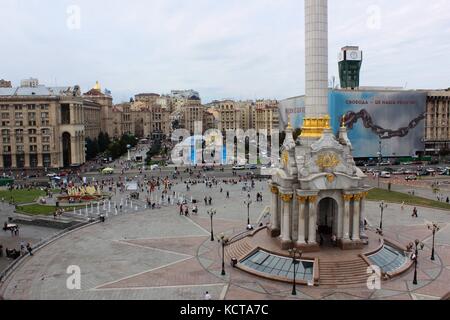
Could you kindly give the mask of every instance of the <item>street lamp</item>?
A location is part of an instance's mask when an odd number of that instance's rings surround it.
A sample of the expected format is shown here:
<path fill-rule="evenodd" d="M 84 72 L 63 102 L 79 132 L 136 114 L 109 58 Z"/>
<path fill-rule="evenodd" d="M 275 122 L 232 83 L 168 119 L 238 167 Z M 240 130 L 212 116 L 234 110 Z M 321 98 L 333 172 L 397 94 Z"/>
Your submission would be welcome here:
<path fill-rule="evenodd" d="M 414 252 L 411 258 L 415 263 L 415 268 L 414 275 L 413 284 L 416 285 L 418 284 L 417 277 L 417 270 L 418 258 L 418 254 L 419 250 L 423 250 L 424 246 L 424 244 L 419 240 L 415 240 L 415 242 L 410 244 L 409 246 L 413 249 L 414 249 Z"/>
<path fill-rule="evenodd" d="M 250 209 L 250 205 L 252 204 L 252 200 L 248 199 L 250 200 L 245 200 L 244 203 L 247 207 L 248 218 L 247 223 L 247 229 L 251 230 L 250 217 L 249 213 Z"/>
<path fill-rule="evenodd" d="M 222 247 L 222 270 L 221 275 L 224 276 L 226 275 L 225 270 L 225 264 L 224 253 L 225 247 L 228 243 L 229 239 L 222 233 L 219 238 L 219 242 L 221 243 Z"/>
<path fill-rule="evenodd" d="M 211 209 L 207 211 L 207 213 L 210 217 L 211 221 L 211 241 L 214 241 L 213 230 L 213 218 L 216 214 L 217 213 L 215 209 Z"/>
<path fill-rule="evenodd" d="M 432 231 L 433 235 L 432 246 L 432 251 L 431 260 L 434 261 L 435 259 L 435 235 L 440 229 L 440 228 L 436 223 L 432 223 L 434 224 L 428 225 L 428 229 Z"/>
<path fill-rule="evenodd" d="M 383 216 L 384 210 L 389 206 L 383 202 L 385 201 L 382 201 L 379 206 L 381 210 L 380 225 L 380 229 L 382 232 L 383 228 Z"/>
<path fill-rule="evenodd" d="M 296 267 L 300 262 L 300 260 L 302 256 L 302 251 L 301 251 L 297 248 L 292 248 L 294 249 L 289 249 L 289 253 L 293 260 L 292 259 L 292 264 L 294 268 L 294 273 L 293 284 L 292 295 L 297 295 L 296 290 Z"/>

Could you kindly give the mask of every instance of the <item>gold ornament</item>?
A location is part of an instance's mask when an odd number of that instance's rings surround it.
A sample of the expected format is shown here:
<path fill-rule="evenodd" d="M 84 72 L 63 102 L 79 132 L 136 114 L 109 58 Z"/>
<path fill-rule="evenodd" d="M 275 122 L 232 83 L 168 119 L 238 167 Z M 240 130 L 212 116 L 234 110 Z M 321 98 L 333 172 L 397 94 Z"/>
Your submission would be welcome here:
<path fill-rule="evenodd" d="M 287 167 L 289 162 L 289 154 L 287 150 L 286 150 L 284 151 L 283 151 L 282 155 L 282 159 L 284 167 Z"/>
<path fill-rule="evenodd" d="M 347 202 L 352 200 L 353 199 L 353 195 L 347 195 L 347 194 L 343 196 L 344 200 L 347 201 Z"/>
<path fill-rule="evenodd" d="M 328 174 L 326 177 L 328 182 L 331 183 L 333 183 L 335 180 L 335 176 L 332 174 Z"/>
<path fill-rule="evenodd" d="M 318 196 L 309 196 L 308 199 L 310 203 L 316 203 L 318 198 Z"/>
<path fill-rule="evenodd" d="M 278 194 L 279 192 L 278 188 L 274 186 L 271 187 L 271 192 L 274 194 Z"/>
<path fill-rule="evenodd" d="M 309 197 L 303 196 L 297 196 L 297 199 L 299 203 L 304 204 L 305 204 L 308 198 Z"/>
<path fill-rule="evenodd" d="M 281 199 L 284 201 L 282 202 L 289 203 L 292 201 L 293 197 L 293 195 L 289 194 L 282 194 L 281 197 Z"/>
<path fill-rule="evenodd" d="M 322 170 L 334 168 L 341 163 L 337 155 L 334 153 L 328 152 L 330 153 L 326 153 L 320 154 L 316 163 Z"/>

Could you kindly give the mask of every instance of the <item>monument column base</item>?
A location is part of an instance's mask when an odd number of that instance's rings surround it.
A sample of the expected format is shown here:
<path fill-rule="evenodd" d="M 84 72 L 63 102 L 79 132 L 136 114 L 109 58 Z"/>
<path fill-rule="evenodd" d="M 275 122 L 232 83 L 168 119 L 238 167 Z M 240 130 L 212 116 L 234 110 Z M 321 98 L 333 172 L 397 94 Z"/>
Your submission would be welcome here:
<path fill-rule="evenodd" d="M 319 252 L 321 251 L 320 247 L 318 243 L 310 243 L 312 244 L 304 243 L 299 243 L 298 241 L 295 245 L 295 247 L 302 251 L 304 253 L 308 253 Z"/>
<path fill-rule="evenodd" d="M 293 241 L 291 240 L 284 240 L 280 239 L 281 245 L 282 250 L 289 250 L 289 249 L 293 248 Z"/>
<path fill-rule="evenodd" d="M 270 225 L 267 230 L 268 230 L 268 235 L 269 233 L 270 237 L 275 238 L 280 236 L 281 235 L 281 231 L 280 228 L 272 228 Z"/>
<path fill-rule="evenodd" d="M 342 240 L 338 240 L 338 246 L 343 250 L 357 250 L 365 248 L 364 241 L 360 240 L 354 240 L 340 239 Z"/>

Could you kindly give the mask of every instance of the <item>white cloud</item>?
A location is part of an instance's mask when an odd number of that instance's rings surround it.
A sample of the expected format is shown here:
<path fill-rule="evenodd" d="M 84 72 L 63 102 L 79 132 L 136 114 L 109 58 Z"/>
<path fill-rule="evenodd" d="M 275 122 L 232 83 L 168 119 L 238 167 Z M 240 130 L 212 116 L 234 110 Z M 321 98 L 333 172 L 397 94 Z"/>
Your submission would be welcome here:
<path fill-rule="evenodd" d="M 86 0 L 3 0 L 0 15 L 0 29 L 9 31 L 3 33 L 2 41 L 9 44 L 0 53 L 0 61 L 7 61 L 2 67 L 2 77 L 18 82 L 22 77 L 37 76 L 45 84 L 79 84 L 86 90 L 98 80 L 113 93 L 117 101 L 126 100 L 135 93 L 147 91 L 164 92 L 178 88 L 192 88 L 200 91 L 205 100 L 227 97 L 244 99 L 262 97 L 283 98 L 304 93 L 304 58 L 303 1 L 295 0 L 195 0 L 191 1 L 171 0 L 90 1 Z M 348 44 L 359 45 L 365 52 L 362 77 L 363 85 L 392 85 L 401 86 L 408 82 L 410 88 L 441 88 L 450 86 L 448 75 L 442 70 L 450 70 L 449 52 L 450 48 L 450 2 L 446 0 L 400 0 L 396 1 L 380 0 L 362 1 L 343 0 L 330 2 L 330 76 L 338 76 L 336 56 L 341 47 Z M 81 30 L 69 30 L 66 26 L 66 7 L 76 4 L 81 8 Z M 377 6 L 380 10 L 380 29 L 369 29 L 367 8 Z"/>

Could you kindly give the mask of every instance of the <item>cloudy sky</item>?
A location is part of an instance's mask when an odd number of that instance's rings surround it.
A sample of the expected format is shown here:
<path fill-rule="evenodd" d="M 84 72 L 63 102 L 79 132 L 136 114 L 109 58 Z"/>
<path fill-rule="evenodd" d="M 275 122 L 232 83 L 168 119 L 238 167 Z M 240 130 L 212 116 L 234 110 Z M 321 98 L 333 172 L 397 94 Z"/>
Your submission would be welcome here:
<path fill-rule="evenodd" d="M 59 0 L 1 0 L 0 21 L 1 38 L 0 61 L 0 76 L 18 85 L 22 78 L 37 77 L 45 85 L 80 85 L 85 92 L 99 80 L 103 88 L 111 90 L 117 104 L 140 92 L 168 93 L 172 89 L 194 89 L 200 91 L 203 101 L 226 98 L 242 99 L 271 98 L 283 99 L 304 93 L 304 8 L 301 0 Z M 364 62 L 362 70 L 362 86 L 406 86 L 410 88 L 450 88 L 450 0 L 361 0 L 330 0 L 329 4 L 330 24 L 330 43 L 329 50 L 330 78 L 337 75 L 337 54 L 343 45 L 359 45 L 364 51 Z"/>

